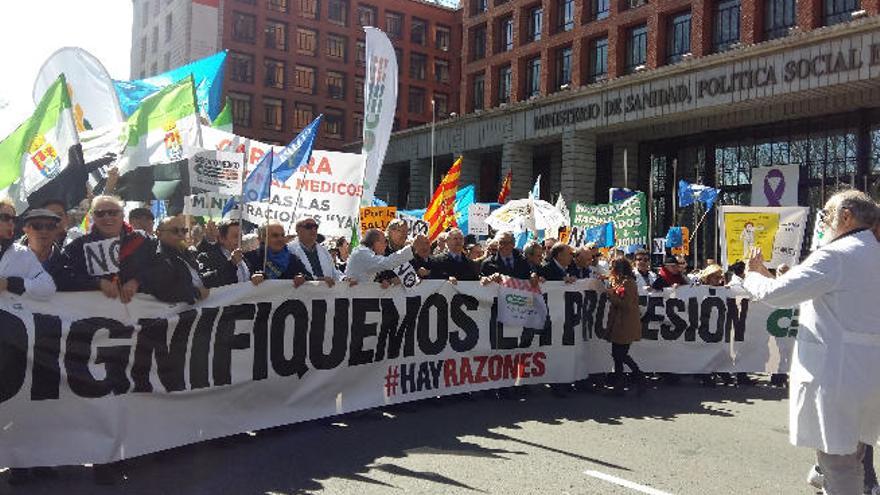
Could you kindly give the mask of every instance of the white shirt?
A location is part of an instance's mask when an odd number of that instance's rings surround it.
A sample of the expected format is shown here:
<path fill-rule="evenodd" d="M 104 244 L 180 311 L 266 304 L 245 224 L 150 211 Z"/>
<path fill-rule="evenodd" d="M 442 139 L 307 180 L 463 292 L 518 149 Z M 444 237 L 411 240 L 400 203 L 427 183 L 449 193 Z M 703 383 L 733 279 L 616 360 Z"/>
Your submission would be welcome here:
<path fill-rule="evenodd" d="M 829 454 L 846 455 L 855 452 L 858 442 L 874 445 L 880 436 L 880 315 L 880 298 L 877 291 L 880 274 L 880 245 L 871 231 L 867 230 L 840 238 L 812 253 L 805 261 L 777 279 L 768 278 L 754 272 L 746 273 L 744 288 L 755 298 L 772 306 L 784 308 L 800 304 L 799 319 L 800 325 L 792 361 L 790 393 L 790 440 L 795 445 L 813 448 Z"/>
<path fill-rule="evenodd" d="M 319 260 L 324 278 L 331 278 L 338 281 L 343 278 L 343 274 L 336 268 L 332 258 L 327 248 L 320 244 L 316 243 L 314 247 L 316 250 Z M 308 257 L 305 253 L 304 248 L 300 241 L 294 240 L 287 245 L 290 252 L 297 256 L 313 277 L 315 272 Z"/>
<path fill-rule="evenodd" d="M 358 246 L 349 256 L 345 273 L 346 276 L 359 282 L 372 282 L 376 275 L 380 272 L 387 270 L 393 270 L 405 262 L 412 260 L 414 256 L 411 246 L 404 247 L 388 256 L 381 256 L 374 253 L 371 249 L 364 246 Z"/>
<path fill-rule="evenodd" d="M 56 286 L 51 276 L 45 270 L 33 251 L 28 247 L 16 242 L 10 245 L 0 260 L 0 278 L 19 277 L 23 279 L 25 290 L 24 295 L 36 300 L 48 300 L 56 293 Z"/>

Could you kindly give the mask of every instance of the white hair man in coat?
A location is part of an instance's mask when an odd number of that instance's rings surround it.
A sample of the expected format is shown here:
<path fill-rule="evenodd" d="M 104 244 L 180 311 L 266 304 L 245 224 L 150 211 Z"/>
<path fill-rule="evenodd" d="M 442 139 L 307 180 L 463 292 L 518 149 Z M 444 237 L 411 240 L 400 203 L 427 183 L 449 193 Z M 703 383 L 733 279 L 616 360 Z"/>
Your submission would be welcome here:
<path fill-rule="evenodd" d="M 323 280 L 331 287 L 338 281 L 342 280 L 343 274 L 337 270 L 329 251 L 321 244 L 323 237 L 318 232 L 318 224 L 315 219 L 309 217 L 298 220 L 295 225 L 296 239 L 288 243 L 288 250 L 299 258 L 312 276 L 314 280 Z"/>
<path fill-rule="evenodd" d="M 794 445 L 816 449 L 819 466 L 825 478 L 825 494 L 848 495 L 862 493 L 864 472 L 862 462 L 865 446 L 875 444 L 880 436 L 880 307 L 877 290 L 880 273 L 880 245 L 871 230 L 880 214 L 877 205 L 865 193 L 850 190 L 833 194 L 819 214 L 830 242 L 779 278 L 773 279 L 766 268 L 759 249 L 753 249 L 743 287 L 755 298 L 773 306 L 790 307 L 800 303 L 800 325 L 791 370 L 790 401 L 790 439 Z"/>

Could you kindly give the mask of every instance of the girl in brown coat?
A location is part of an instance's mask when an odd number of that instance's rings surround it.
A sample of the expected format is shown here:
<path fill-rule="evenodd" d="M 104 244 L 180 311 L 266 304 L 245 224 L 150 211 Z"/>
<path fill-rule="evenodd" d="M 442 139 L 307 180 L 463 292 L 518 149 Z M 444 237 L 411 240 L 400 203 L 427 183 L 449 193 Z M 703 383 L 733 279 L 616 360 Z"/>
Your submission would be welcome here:
<path fill-rule="evenodd" d="M 632 267 L 629 261 L 623 257 L 614 261 L 612 265 L 609 280 L 611 285 L 608 291 L 609 299 L 612 305 L 609 318 L 609 338 L 612 343 L 612 355 L 614 362 L 614 392 L 622 393 L 623 380 L 624 374 L 623 368 L 625 364 L 632 370 L 641 393 L 643 382 L 642 374 L 637 364 L 629 355 L 629 350 L 632 343 L 641 339 L 642 328 L 639 309 L 638 292 Z"/>

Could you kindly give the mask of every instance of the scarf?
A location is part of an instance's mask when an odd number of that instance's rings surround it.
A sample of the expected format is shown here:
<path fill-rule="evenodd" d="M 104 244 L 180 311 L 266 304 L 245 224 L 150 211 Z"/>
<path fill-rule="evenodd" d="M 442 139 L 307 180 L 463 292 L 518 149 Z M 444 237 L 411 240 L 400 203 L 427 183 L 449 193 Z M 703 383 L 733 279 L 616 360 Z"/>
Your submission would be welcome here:
<path fill-rule="evenodd" d="M 265 276 L 269 279 L 279 279 L 286 271 L 290 262 L 290 253 L 285 245 L 280 251 L 274 253 L 271 249 L 267 250 L 266 271 Z"/>
<path fill-rule="evenodd" d="M 671 286 L 675 284 L 683 285 L 687 285 L 688 283 L 682 274 L 674 274 L 668 271 L 665 266 L 664 266 L 659 269 L 658 276 L 664 280 Z"/>

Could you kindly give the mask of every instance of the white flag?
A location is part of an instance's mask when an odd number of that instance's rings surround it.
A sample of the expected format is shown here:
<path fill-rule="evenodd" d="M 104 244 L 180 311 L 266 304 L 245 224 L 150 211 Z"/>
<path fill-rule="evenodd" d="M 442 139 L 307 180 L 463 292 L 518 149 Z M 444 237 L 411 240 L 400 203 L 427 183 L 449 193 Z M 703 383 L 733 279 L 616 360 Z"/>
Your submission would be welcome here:
<path fill-rule="evenodd" d="M 363 182 L 364 190 L 361 200 L 361 206 L 369 206 L 373 198 L 392 130 L 397 101 L 398 73 L 397 61 L 394 49 L 388 37 L 379 28 L 365 27 L 366 37 L 366 76 L 364 82 L 364 120 L 362 153 L 365 157 Z"/>

